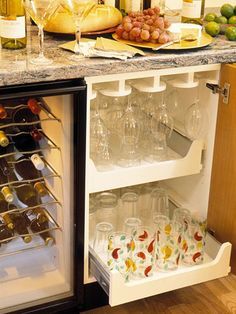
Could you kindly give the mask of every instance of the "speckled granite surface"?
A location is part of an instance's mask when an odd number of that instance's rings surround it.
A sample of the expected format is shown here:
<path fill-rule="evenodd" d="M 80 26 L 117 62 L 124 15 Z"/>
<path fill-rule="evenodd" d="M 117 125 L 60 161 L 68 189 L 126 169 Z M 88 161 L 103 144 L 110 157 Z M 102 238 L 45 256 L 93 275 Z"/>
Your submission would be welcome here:
<path fill-rule="evenodd" d="M 35 56 L 38 51 L 38 47 L 37 26 L 28 26 L 28 43 L 26 49 L 12 51 L 5 49 L 0 49 L 0 86 L 31 83 L 31 82 L 50 81 L 63 79 L 67 79 L 106 74 L 121 73 L 149 70 L 172 67 L 190 66 L 195 65 L 221 63 L 229 63 L 236 62 L 236 42 L 233 47 L 225 49 L 216 49 L 214 43 L 207 47 L 190 51 L 158 51 L 156 52 L 146 51 L 146 56 L 136 57 L 123 61 L 113 59 L 93 58 L 89 59 L 85 57 L 78 62 L 73 62 L 69 60 L 70 52 L 57 47 L 59 45 L 73 39 L 73 37 L 58 36 L 45 34 L 45 45 L 46 55 L 54 60 L 53 64 L 46 66 L 38 66 L 32 65 L 29 61 L 30 57 Z"/>

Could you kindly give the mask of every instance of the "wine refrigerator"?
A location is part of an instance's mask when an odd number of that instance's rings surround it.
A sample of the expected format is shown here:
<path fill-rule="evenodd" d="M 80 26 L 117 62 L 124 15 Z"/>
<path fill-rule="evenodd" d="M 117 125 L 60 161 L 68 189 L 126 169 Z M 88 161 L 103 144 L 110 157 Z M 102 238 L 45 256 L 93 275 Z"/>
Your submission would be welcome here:
<path fill-rule="evenodd" d="M 1 115 L 0 132 L 1 137 L 0 160 L 0 191 L 0 309 L 0 313 L 50 313 L 69 312 L 71 308 L 75 313 L 82 303 L 83 295 L 83 273 L 84 201 L 85 151 L 86 91 L 86 85 L 83 80 L 68 80 L 62 81 L 2 87 L 0 94 Z"/>

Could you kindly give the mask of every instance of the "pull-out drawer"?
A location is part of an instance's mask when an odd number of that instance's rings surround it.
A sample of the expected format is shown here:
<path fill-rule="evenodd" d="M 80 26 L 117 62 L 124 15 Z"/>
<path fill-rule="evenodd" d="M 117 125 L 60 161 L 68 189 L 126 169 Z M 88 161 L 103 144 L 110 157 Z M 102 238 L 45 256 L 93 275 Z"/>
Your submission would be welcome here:
<path fill-rule="evenodd" d="M 97 255 L 91 247 L 90 250 L 90 272 L 96 279 L 109 297 L 109 302 L 111 306 L 114 306 L 162 293 L 184 287 L 196 284 L 214 279 L 228 275 L 230 271 L 230 266 L 229 266 L 231 250 L 231 244 L 227 242 L 222 244 L 218 242 L 209 234 L 207 234 L 206 241 L 206 252 L 203 264 L 192 266 L 180 266 L 177 270 L 166 272 L 160 272 L 156 273 L 151 277 L 133 281 L 126 283 L 120 273 L 116 271 L 110 271 L 101 259 Z"/>

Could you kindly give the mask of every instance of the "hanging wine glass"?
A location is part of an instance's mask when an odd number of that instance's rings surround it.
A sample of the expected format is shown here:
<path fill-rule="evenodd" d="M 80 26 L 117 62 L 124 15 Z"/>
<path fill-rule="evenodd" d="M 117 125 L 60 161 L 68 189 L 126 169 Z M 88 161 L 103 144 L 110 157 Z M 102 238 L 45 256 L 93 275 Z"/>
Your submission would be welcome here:
<path fill-rule="evenodd" d="M 121 148 L 120 157 L 118 162 L 120 166 L 126 167 L 135 166 L 139 164 L 140 160 L 140 153 L 138 149 L 139 137 L 140 136 L 141 124 L 139 117 L 135 112 L 132 106 L 130 97 L 128 97 L 128 102 L 127 107 L 123 116 L 119 120 L 117 125 L 120 131 L 121 143 Z"/>
<path fill-rule="evenodd" d="M 155 113 L 154 114 L 151 120 L 151 130 L 153 137 L 153 142 L 151 148 L 151 154 L 149 158 L 149 161 L 157 160 L 158 161 L 166 160 L 168 158 L 167 149 L 167 140 L 171 135 L 173 130 L 174 124 L 174 122 L 173 118 L 168 111 L 162 95 L 162 103 L 159 107 L 157 112 Z"/>
<path fill-rule="evenodd" d="M 23 5 L 25 9 L 29 14 L 38 27 L 39 31 L 40 47 L 40 51 L 38 57 L 31 59 L 30 62 L 37 65 L 47 65 L 52 63 L 53 61 L 52 60 L 45 57 L 44 52 L 44 27 L 49 20 L 51 16 L 55 13 L 58 8 L 60 4 L 59 0 L 22 0 Z"/>
<path fill-rule="evenodd" d="M 199 86 L 197 89 L 197 94 L 194 102 L 188 107 L 186 111 L 184 123 L 185 127 L 185 130 L 190 139 L 196 139 L 203 135 L 204 135 L 206 123 L 207 123 L 208 118 L 206 110 L 204 110 L 199 101 Z"/>
<path fill-rule="evenodd" d="M 82 51 L 81 38 L 81 25 L 83 21 L 88 15 L 96 5 L 95 1 L 91 0 L 60 0 L 61 2 L 62 7 L 70 14 L 71 14 L 74 21 L 75 27 L 75 51 L 77 55 L 73 55 L 70 59 L 74 61 L 79 61 L 77 60 L 81 58 L 81 54 L 83 55 Z"/>
<path fill-rule="evenodd" d="M 103 120 L 100 115 L 99 108 L 99 103 L 97 98 L 96 97 L 95 108 L 95 113 L 94 117 L 90 120 L 90 157 L 94 162 L 99 170 L 103 171 L 110 170 L 112 167 L 113 162 L 112 157 L 112 155 L 109 142 L 109 132 Z"/>
<path fill-rule="evenodd" d="M 179 89 L 170 85 L 167 91 L 166 96 L 166 104 L 169 111 L 172 116 L 175 117 L 179 115 L 182 111 L 182 107 L 180 101 L 180 97 L 179 93 L 180 93 Z"/>

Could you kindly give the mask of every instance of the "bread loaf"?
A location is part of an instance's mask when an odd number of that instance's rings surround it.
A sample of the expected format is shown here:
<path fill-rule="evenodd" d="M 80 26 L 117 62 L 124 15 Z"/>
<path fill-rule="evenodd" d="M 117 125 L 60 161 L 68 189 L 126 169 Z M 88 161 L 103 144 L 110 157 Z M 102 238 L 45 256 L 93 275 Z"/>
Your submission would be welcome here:
<path fill-rule="evenodd" d="M 90 32 L 104 30 L 109 28 L 114 27 L 121 23 L 122 19 L 122 15 L 120 11 L 112 6 L 102 5 L 96 5 L 83 21 L 81 27 L 81 32 Z M 73 34 L 75 31 L 75 26 L 74 21 L 72 15 L 68 14 L 62 7 L 57 14 L 51 18 L 47 24 L 44 29 L 49 32 L 58 33 L 69 34 Z"/>

